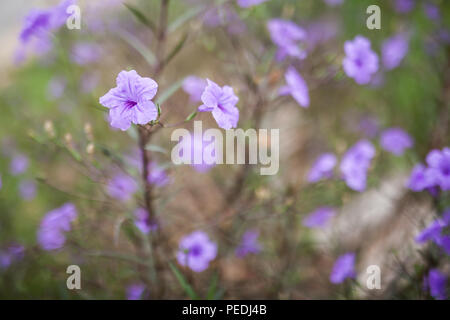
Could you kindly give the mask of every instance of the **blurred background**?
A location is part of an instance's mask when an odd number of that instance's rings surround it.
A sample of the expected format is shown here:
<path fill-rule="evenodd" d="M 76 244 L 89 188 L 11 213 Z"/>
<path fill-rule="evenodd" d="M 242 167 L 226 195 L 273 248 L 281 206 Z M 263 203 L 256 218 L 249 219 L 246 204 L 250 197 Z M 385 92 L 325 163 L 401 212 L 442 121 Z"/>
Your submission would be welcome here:
<path fill-rule="evenodd" d="M 30 1 L 2 1 L 0 13 L 1 65 L 0 95 L 0 299 L 444 299 L 448 298 L 449 253 L 448 226 L 450 159 L 449 107 L 450 89 L 450 1 L 392 0 L 387 1 L 345 0 L 269 0 L 265 1 L 205 0 L 164 0 Z M 275 176 L 260 176 L 260 165 L 218 165 L 205 168 L 173 164 L 170 157 L 173 146 L 171 135 L 175 128 L 193 129 L 193 120 L 201 120 L 204 128 L 219 128 L 209 111 L 196 113 L 207 77 L 221 86 L 230 85 L 239 99 L 239 128 L 279 129 L 280 169 Z M 122 130 L 111 127 L 107 110 L 98 100 L 116 85 L 116 76 L 123 70 L 136 70 L 140 76 L 153 78 L 159 84 L 155 101 L 160 107 L 159 123 Z M 359 35 L 367 39 L 379 62 L 368 83 L 358 84 L 341 65 L 350 55 L 344 47 Z M 199 230 L 218 249 L 200 273 L 180 262 L 184 238 Z M 366 160 L 351 152 L 360 140 L 368 142 L 375 150 L 363 172 L 367 179 L 362 188 L 353 188 L 343 168 L 347 156 L 353 159 L 349 171 Z M 293 95 L 280 95 L 280 89 L 290 82 L 285 72 L 293 67 L 306 82 L 310 106 L 300 106 Z M 415 183 L 420 162 L 434 170 L 429 156 L 432 150 L 439 150 L 439 180 L 420 188 Z M 72 4 L 81 6 L 81 29 L 66 28 L 66 8 Z M 381 8 L 381 29 L 368 30 L 366 8 L 375 3 Z M 66 284 L 68 265 L 81 267 L 81 290 L 69 290 Z M 367 284 L 371 264 L 381 268 L 381 288 L 371 290 Z M 291 41 L 306 57 L 279 56 L 284 44 Z M 275 18 L 295 24 L 276 31 L 267 26 Z M 152 158 L 148 176 L 142 179 L 142 152 Z M 332 154 L 337 162 L 327 167 L 318 161 L 323 154 Z M 150 135 L 143 150 L 140 142 L 147 129 Z M 188 82 L 189 76 L 198 76 L 196 85 Z M 388 135 L 391 128 L 399 129 L 401 134 Z M 340 260 L 347 253 L 355 260 Z M 271 146 L 270 139 L 258 142 Z M 151 213 L 146 200 L 150 193 Z M 54 15 L 63 20 L 53 23 Z"/>

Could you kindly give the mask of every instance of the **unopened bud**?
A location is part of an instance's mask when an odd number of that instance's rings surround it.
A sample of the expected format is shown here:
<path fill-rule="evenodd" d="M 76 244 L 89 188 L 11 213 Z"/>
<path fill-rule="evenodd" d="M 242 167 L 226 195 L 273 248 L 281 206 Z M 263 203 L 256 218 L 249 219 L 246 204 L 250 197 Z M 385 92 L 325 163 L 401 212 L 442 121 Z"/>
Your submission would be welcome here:
<path fill-rule="evenodd" d="M 49 120 L 46 120 L 44 123 L 44 130 L 51 138 L 55 137 L 55 132 L 53 124 L 53 122 Z"/>
<path fill-rule="evenodd" d="M 89 143 L 86 148 L 86 153 L 92 155 L 94 153 L 95 147 L 93 143 Z"/>
<path fill-rule="evenodd" d="M 73 139 L 71 134 L 70 133 L 66 133 L 64 136 L 65 141 L 69 146 L 72 143 Z"/>
<path fill-rule="evenodd" d="M 84 131 L 88 139 L 89 140 L 93 140 L 92 125 L 88 122 L 86 122 L 84 126 Z"/>

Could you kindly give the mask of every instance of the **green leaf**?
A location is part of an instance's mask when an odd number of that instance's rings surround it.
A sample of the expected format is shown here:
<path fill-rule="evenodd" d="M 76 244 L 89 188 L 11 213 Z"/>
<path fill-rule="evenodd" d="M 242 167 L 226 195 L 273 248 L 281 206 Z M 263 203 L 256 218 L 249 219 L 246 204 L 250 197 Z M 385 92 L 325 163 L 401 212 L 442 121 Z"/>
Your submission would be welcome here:
<path fill-rule="evenodd" d="M 140 22 L 154 31 L 156 30 L 156 27 L 154 23 L 138 9 L 137 8 L 133 6 L 128 4 L 124 4 L 124 5 L 137 19 Z"/>
<path fill-rule="evenodd" d="M 183 82 L 183 79 L 176 82 L 160 95 L 156 101 L 156 103 L 161 105 L 164 102 L 174 94 L 181 86 Z"/>
<path fill-rule="evenodd" d="M 169 153 L 167 151 L 167 150 L 157 145 L 150 144 L 145 147 L 146 150 L 155 152 L 159 152 L 165 154 Z"/>
<path fill-rule="evenodd" d="M 187 117 L 185 121 L 187 122 L 195 118 L 197 114 L 197 111 L 192 112 L 188 117 Z"/>
<path fill-rule="evenodd" d="M 176 278 L 180 284 L 181 286 L 185 291 L 188 296 L 192 299 L 197 299 L 197 295 L 193 289 L 186 280 L 184 276 L 181 273 L 173 264 L 169 262 L 169 265 Z"/>
<path fill-rule="evenodd" d="M 171 33 L 178 29 L 182 25 L 189 20 L 194 17 L 203 10 L 203 7 L 195 7 L 188 10 L 184 13 L 182 14 L 169 25 L 168 30 Z"/>
<path fill-rule="evenodd" d="M 165 59 L 164 64 L 168 64 L 180 51 L 184 45 L 188 37 L 188 33 L 186 33 L 177 44 L 174 48 Z"/>
<path fill-rule="evenodd" d="M 214 300 L 216 296 L 216 292 L 218 280 L 218 278 L 217 274 L 214 274 L 211 280 L 211 282 L 208 291 L 206 299 L 209 300 Z"/>
<path fill-rule="evenodd" d="M 132 34 L 126 31 L 122 30 L 119 30 L 115 33 L 136 50 L 142 55 L 149 65 L 154 66 L 156 65 L 156 58 L 152 51 L 145 46 L 141 41 Z"/>

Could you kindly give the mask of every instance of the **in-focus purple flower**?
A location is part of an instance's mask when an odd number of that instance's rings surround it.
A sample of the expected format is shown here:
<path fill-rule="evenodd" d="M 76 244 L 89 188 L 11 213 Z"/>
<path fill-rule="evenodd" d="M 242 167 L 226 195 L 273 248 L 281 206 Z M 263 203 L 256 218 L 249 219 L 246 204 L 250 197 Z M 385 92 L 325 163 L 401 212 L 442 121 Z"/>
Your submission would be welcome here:
<path fill-rule="evenodd" d="M 450 190 L 450 148 L 446 147 L 441 150 L 432 150 L 427 156 L 426 160 L 430 170 L 429 175 L 431 175 L 433 179 L 435 179 L 437 186 L 438 184 L 443 191 Z"/>
<path fill-rule="evenodd" d="M 0 250 L 0 269 L 7 269 L 11 264 L 23 259 L 25 250 L 24 246 L 21 245 L 17 243 L 10 243 L 12 244 L 8 245 L 6 249 L 2 250 Z"/>
<path fill-rule="evenodd" d="M 352 189 L 360 192 L 364 191 L 366 187 L 367 171 L 369 169 L 371 160 L 375 155 L 375 149 L 371 142 L 367 140 L 360 140 L 345 153 L 343 157 L 340 165 L 340 169 L 344 179 L 347 185 Z"/>
<path fill-rule="evenodd" d="M 216 155 L 215 151 L 214 140 L 207 141 L 200 135 L 194 134 L 196 133 L 191 133 L 189 137 L 185 141 L 184 136 L 180 142 L 180 152 L 179 156 L 183 159 L 185 151 L 190 154 L 186 157 L 190 159 L 190 165 L 198 172 L 203 173 L 207 172 L 216 165 Z M 196 161 L 197 158 L 200 161 Z"/>
<path fill-rule="evenodd" d="M 334 208 L 330 207 L 320 207 L 313 212 L 311 213 L 303 219 L 303 225 L 310 228 L 321 228 L 325 227 L 329 220 L 335 216 L 336 215 L 336 211 Z"/>
<path fill-rule="evenodd" d="M 232 128 L 236 128 L 239 118 L 239 111 L 236 105 L 239 99 L 234 93 L 233 88 L 229 86 L 223 86 L 222 88 L 212 81 L 207 78 L 207 85 L 201 97 L 203 104 L 197 108 L 202 112 L 211 112 L 219 127 L 227 130 Z"/>
<path fill-rule="evenodd" d="M 414 143 L 412 138 L 403 130 L 399 128 L 390 128 L 385 130 L 381 134 L 380 141 L 381 147 L 385 150 L 394 154 L 395 155 L 399 156 L 403 154 L 405 150 L 412 147 Z"/>
<path fill-rule="evenodd" d="M 262 247 L 258 240 L 259 234 L 259 232 L 255 230 L 247 230 L 242 237 L 241 243 L 240 243 L 235 252 L 236 256 L 241 258 L 244 257 L 249 254 L 255 254 L 259 253 L 262 249 Z"/>
<path fill-rule="evenodd" d="M 425 15 L 431 20 L 436 21 L 440 19 L 440 11 L 438 7 L 434 4 L 430 2 L 427 2 L 423 4 Z"/>
<path fill-rule="evenodd" d="M 407 13 L 411 11 L 414 8 L 415 4 L 415 0 L 395 0 L 395 5 L 394 7 L 397 12 L 402 13 Z"/>
<path fill-rule="evenodd" d="M 308 182 L 316 182 L 323 179 L 331 178 L 333 174 L 333 170 L 337 163 L 337 159 L 335 155 L 331 153 L 325 153 L 318 157 L 310 170 L 307 177 Z"/>
<path fill-rule="evenodd" d="M 22 198 L 27 201 L 34 199 L 34 198 L 36 195 L 36 185 L 34 181 L 32 180 L 24 180 L 20 182 L 19 187 L 19 192 Z"/>
<path fill-rule="evenodd" d="M 285 95 L 290 94 L 297 102 L 300 106 L 304 107 L 308 107 L 310 102 L 308 88 L 306 83 L 300 74 L 296 70 L 294 67 L 289 67 L 285 75 L 286 85 L 280 88 L 279 93 L 281 95 Z"/>
<path fill-rule="evenodd" d="M 177 255 L 177 260 L 180 265 L 189 267 L 191 269 L 196 272 L 201 272 L 207 269 L 210 261 L 214 260 L 217 254 L 217 244 L 211 241 L 206 233 L 202 231 L 196 231 L 182 238 L 179 244 L 179 249 Z"/>
<path fill-rule="evenodd" d="M 422 244 L 430 240 L 434 240 L 433 241 L 437 240 L 440 236 L 442 231 L 445 226 L 445 225 L 442 220 L 438 219 L 433 221 L 430 225 L 423 230 L 421 232 L 415 239 L 416 243 Z"/>
<path fill-rule="evenodd" d="M 77 214 L 75 206 L 71 203 L 66 203 L 66 204 L 47 213 L 42 220 L 38 232 L 38 241 L 41 247 L 45 250 L 55 250 L 60 248 L 64 245 L 66 238 L 64 232 L 70 231 L 71 227 L 71 222 L 76 218 Z"/>
<path fill-rule="evenodd" d="M 336 261 L 333 267 L 332 271 L 330 275 L 330 281 L 335 284 L 339 284 L 343 282 L 348 278 L 356 278 L 356 273 L 354 268 L 355 266 L 355 253 L 347 253 L 340 256 Z"/>
<path fill-rule="evenodd" d="M 99 59 L 101 55 L 101 51 L 100 47 L 95 44 L 87 42 L 81 42 L 74 45 L 72 49 L 71 56 L 72 61 L 79 65 L 84 65 L 95 62 Z"/>
<path fill-rule="evenodd" d="M 156 94 L 158 87 L 157 83 L 150 78 L 141 77 L 135 70 L 129 71 L 121 71 L 116 80 L 117 87 L 111 89 L 103 96 L 99 100 L 100 104 L 110 109 L 109 113 L 111 121 L 111 126 L 125 131 L 131 126 L 131 123 L 138 124 L 146 124 L 152 120 L 156 120 L 158 113 L 156 105 L 151 100 Z"/>
<path fill-rule="evenodd" d="M 369 83 L 372 77 L 378 70 L 378 56 L 371 48 L 371 44 L 369 40 L 363 36 L 357 35 L 353 41 L 346 41 L 344 47 L 346 55 L 343 61 L 343 66 L 345 73 L 359 84 L 365 84 Z"/>
<path fill-rule="evenodd" d="M 151 222 L 149 218 L 149 215 L 147 210 L 143 208 L 137 208 L 134 212 L 134 222 L 136 226 L 142 233 L 146 234 L 157 229 L 157 225 L 156 224 Z"/>
<path fill-rule="evenodd" d="M 267 0 L 237 0 L 238 5 L 243 8 L 247 8 L 253 6 L 258 5 L 264 2 L 269 1 Z"/>
<path fill-rule="evenodd" d="M 430 295 L 436 299 L 441 300 L 445 300 L 446 298 L 446 289 L 447 277 L 437 269 L 431 269 L 428 275 L 425 280 L 426 283 L 426 287 L 428 287 L 430 291 Z"/>
<path fill-rule="evenodd" d="M 166 185 L 170 182 L 170 180 L 165 170 L 157 165 L 154 161 L 149 166 L 148 182 L 151 184 L 156 185 L 154 186 L 162 187 Z"/>
<path fill-rule="evenodd" d="M 66 87 L 66 80 L 62 77 L 57 76 L 52 78 L 49 82 L 47 90 L 48 97 L 52 100 L 57 99 L 62 97 L 65 91 Z"/>
<path fill-rule="evenodd" d="M 407 183 L 407 187 L 412 190 L 416 192 L 419 192 L 431 187 L 434 185 L 435 180 L 433 176 L 431 171 L 425 166 L 422 164 L 417 164 L 413 169 L 410 175 L 409 179 Z"/>
<path fill-rule="evenodd" d="M 302 59 L 306 58 L 307 52 L 302 48 L 307 37 L 305 30 L 293 22 L 287 20 L 279 19 L 272 19 L 267 23 L 267 27 L 270 33 L 271 38 L 274 44 L 276 44 L 278 48 L 277 56 L 277 60 L 283 60 L 287 56 Z"/>
<path fill-rule="evenodd" d="M 29 161 L 27 157 L 25 155 L 21 154 L 16 154 L 12 159 L 10 163 L 10 173 L 13 175 L 18 175 L 23 173 L 27 170 L 29 165 Z"/>
<path fill-rule="evenodd" d="M 141 300 L 142 298 L 142 296 L 146 288 L 144 284 L 138 283 L 130 285 L 129 285 L 126 290 L 127 301 L 128 300 Z"/>
<path fill-rule="evenodd" d="M 120 173 L 114 176 L 108 183 L 107 188 L 109 195 L 117 200 L 125 202 L 131 199 L 132 195 L 137 191 L 138 187 L 136 183 L 133 178 L 128 175 Z"/>
<path fill-rule="evenodd" d="M 343 0 L 324 0 L 326 4 L 330 6 L 335 6 L 340 5 L 345 1 Z"/>
<path fill-rule="evenodd" d="M 409 46 L 409 41 L 408 37 L 403 33 L 401 33 L 396 35 L 389 38 L 383 42 L 382 49 L 382 59 L 383 65 L 387 70 L 391 70 L 399 66 L 402 61 L 408 52 Z"/>
<path fill-rule="evenodd" d="M 207 83 L 205 79 L 195 76 L 189 76 L 184 79 L 183 83 L 182 88 L 187 94 L 189 94 L 191 102 L 197 102 L 201 101 L 201 96 L 207 85 Z"/>

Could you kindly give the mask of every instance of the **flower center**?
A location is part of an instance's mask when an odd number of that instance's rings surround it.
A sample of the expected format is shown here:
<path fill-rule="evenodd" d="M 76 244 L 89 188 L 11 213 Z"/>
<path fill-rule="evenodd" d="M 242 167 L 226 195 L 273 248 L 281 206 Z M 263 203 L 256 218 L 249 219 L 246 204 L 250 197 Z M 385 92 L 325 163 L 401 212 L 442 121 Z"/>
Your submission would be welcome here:
<path fill-rule="evenodd" d="M 190 248 L 189 253 L 192 256 L 197 257 L 201 255 L 203 250 L 202 251 L 202 247 L 199 245 L 195 245 Z"/>
<path fill-rule="evenodd" d="M 125 105 L 126 109 L 130 109 L 137 105 L 137 102 L 130 100 L 129 100 L 125 102 Z"/>

